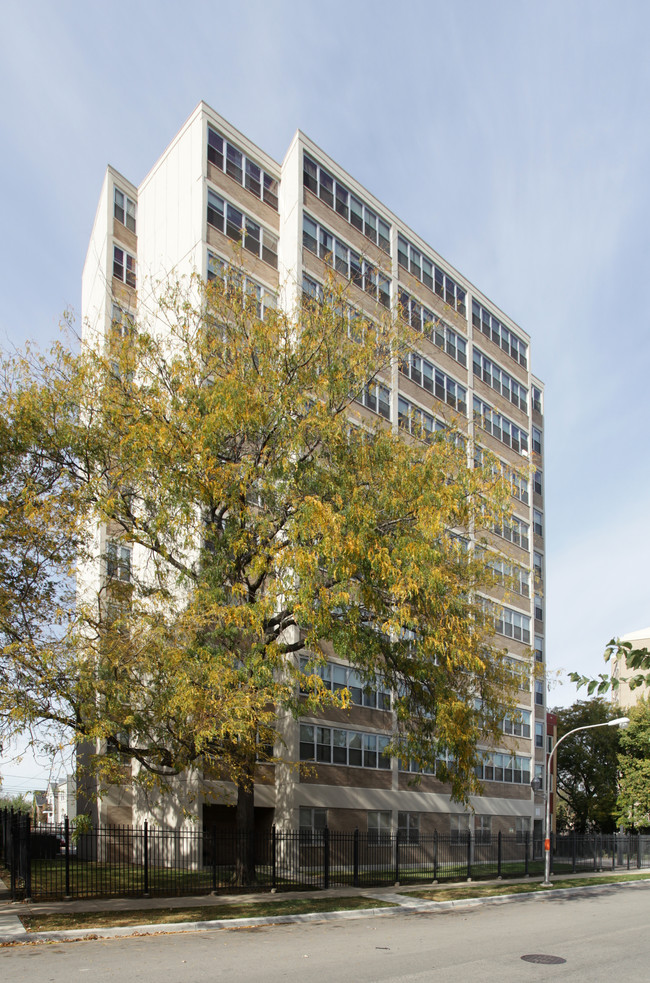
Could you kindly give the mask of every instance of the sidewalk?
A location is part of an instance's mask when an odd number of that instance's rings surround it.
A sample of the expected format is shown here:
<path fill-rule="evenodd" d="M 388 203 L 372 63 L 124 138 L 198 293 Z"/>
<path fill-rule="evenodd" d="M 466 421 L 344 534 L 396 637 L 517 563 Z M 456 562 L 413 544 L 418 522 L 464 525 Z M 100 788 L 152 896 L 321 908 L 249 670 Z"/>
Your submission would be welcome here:
<path fill-rule="evenodd" d="M 456 907 L 523 901 L 537 901 L 552 897 L 592 890 L 596 885 L 571 888 L 550 889 L 542 893 L 501 895 L 440 901 L 427 901 L 402 892 L 397 886 L 370 888 L 337 887 L 326 891 L 267 893 L 212 896 L 103 898 L 36 903 L 11 903 L 6 885 L 0 880 L 0 943 L 79 940 L 86 938 L 107 938 L 140 934 L 167 933 L 348 918 L 363 918 L 410 912 L 441 911 Z M 373 900 L 385 900 L 386 907 L 300 914 L 168 923 L 156 922 L 155 910 L 192 908 L 258 902 L 272 903 L 284 900 L 313 898 L 330 899 L 347 897 L 366 897 Z M 31 914 L 90 912 L 122 912 L 130 910 L 140 910 L 152 913 L 145 924 L 124 927 L 80 929 L 51 932 L 27 932 L 17 915 L 27 911 Z M 474 882 L 479 887 L 530 884 L 542 880 L 538 877 Z M 408 886 L 413 890 L 441 887 L 448 891 L 467 889 L 468 881 L 451 884 Z M 585 877 L 584 873 L 561 876 L 563 881 Z M 630 886 L 631 882 L 606 885 L 613 889 Z M 611 876 L 612 871 L 602 871 L 600 877 Z M 648 883 L 646 879 L 640 878 L 639 883 Z"/>

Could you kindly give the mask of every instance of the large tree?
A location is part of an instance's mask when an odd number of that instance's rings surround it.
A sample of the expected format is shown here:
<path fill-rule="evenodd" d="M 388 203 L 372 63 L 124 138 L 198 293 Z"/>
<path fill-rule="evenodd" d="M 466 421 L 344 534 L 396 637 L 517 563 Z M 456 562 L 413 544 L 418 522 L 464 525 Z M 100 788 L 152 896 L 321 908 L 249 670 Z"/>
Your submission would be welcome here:
<path fill-rule="evenodd" d="M 577 833 L 590 831 L 611 832 L 616 828 L 616 809 L 619 733 L 618 728 L 602 727 L 578 733 L 566 739 L 557 749 L 557 783 L 558 795 L 566 804 L 569 823 Z M 558 739 L 575 728 L 607 722 L 619 715 L 619 710 L 605 699 L 594 698 L 587 701 L 577 701 L 569 708 L 558 708 L 553 711 L 557 716 Z"/>
<path fill-rule="evenodd" d="M 647 832 L 650 828 L 650 702 L 644 697 L 637 704 L 626 711 L 630 719 L 629 725 L 620 734 L 619 775 L 619 790 L 617 802 L 617 814 L 620 825 L 640 831 Z"/>
<path fill-rule="evenodd" d="M 364 411 L 359 404 L 376 405 L 378 372 L 386 377 L 409 343 L 404 325 L 358 317 L 334 287 L 292 316 L 273 309 L 261 312 L 232 267 L 221 279 L 168 288 L 136 330 L 85 343 L 79 355 L 62 345 L 48 355 L 7 359 L 1 406 L 3 466 L 22 504 L 15 516 L 7 505 L 0 514 L 2 563 L 32 568 L 46 552 L 36 595 L 14 633 L 9 615 L 0 623 L 0 717 L 5 733 L 53 720 L 75 739 L 100 742 L 94 765 L 107 782 L 120 774 L 125 754 L 138 760 L 142 776 L 163 781 L 194 767 L 206 778 L 229 778 L 238 788 L 238 824 L 250 829 L 256 762 L 282 752 L 276 714 L 312 711 L 335 699 L 320 683 L 317 670 L 325 639 L 371 683 L 379 671 L 396 695 L 397 727 L 390 751 L 430 766 L 444 749 L 455 763 L 446 777 L 460 799 L 479 788 L 473 771 L 483 743 L 496 741 L 513 693 L 512 665 L 491 645 L 492 615 L 478 593 L 495 584 L 486 552 L 467 548 L 470 530 L 477 537 L 508 509 L 509 493 L 490 460 L 469 469 L 465 437 L 452 427 L 431 434 L 418 419 L 410 419 L 408 438 Z M 78 558 L 77 604 L 55 599 L 74 553 Z M 1 606 L 20 610 L 26 581 L 0 585 Z M 299 672 L 298 652 L 312 653 L 306 675 Z"/>

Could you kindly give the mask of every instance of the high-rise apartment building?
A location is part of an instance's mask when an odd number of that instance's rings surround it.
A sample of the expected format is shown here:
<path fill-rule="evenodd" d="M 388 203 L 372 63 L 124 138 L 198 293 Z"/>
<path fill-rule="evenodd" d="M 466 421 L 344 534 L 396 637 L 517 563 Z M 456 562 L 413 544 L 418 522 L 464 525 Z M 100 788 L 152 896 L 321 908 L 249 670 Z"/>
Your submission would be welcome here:
<path fill-rule="evenodd" d="M 519 716 L 503 719 L 503 738 L 479 768 L 485 794 L 472 800 L 473 813 L 450 801 L 450 789 L 429 773 L 414 785 L 410 764 L 382 753 L 394 724 L 390 692 L 364 689 L 354 671 L 331 649 L 323 677 L 332 688 L 348 687 L 353 701 L 350 710 L 331 709 L 287 727 L 288 756 L 316 763 L 304 773 L 281 763 L 269 768 L 255 789 L 256 820 L 290 827 L 374 830 L 399 829 L 410 837 L 420 831 L 461 834 L 469 828 L 485 841 L 497 833 L 541 832 L 543 797 L 531 790 L 531 779 L 543 777 L 546 747 L 544 664 L 544 575 L 543 386 L 531 372 L 530 337 L 413 231 L 301 132 L 296 133 L 281 164 L 275 161 L 202 102 L 138 187 L 109 166 L 106 173 L 83 274 L 84 331 L 100 337 L 136 319 L 154 281 L 198 272 L 208 280 L 232 260 L 234 243 L 241 243 L 249 287 L 263 304 L 282 304 L 292 310 L 302 292 L 315 296 L 332 268 L 349 282 L 350 302 L 371 315 L 379 302 L 419 328 L 420 347 L 407 362 L 396 363 L 380 382 L 366 389 L 354 412 L 394 427 L 434 430 L 453 420 L 465 427 L 473 454 L 492 451 L 512 483 L 512 519 L 494 530 L 495 567 L 514 588 L 498 607 L 497 640 L 518 664 L 542 663 L 519 692 Z M 98 587 L 107 575 L 127 580 L 133 562 L 128 548 L 110 540 L 110 530 L 100 530 L 106 562 L 92 574 Z M 105 822 L 138 821 L 147 807 L 126 788 L 98 803 L 99 818 Z M 205 801 L 198 791 L 185 799 L 186 807 L 205 819 L 225 821 L 227 806 Z M 167 823 L 175 820 L 169 806 L 157 815 Z"/>

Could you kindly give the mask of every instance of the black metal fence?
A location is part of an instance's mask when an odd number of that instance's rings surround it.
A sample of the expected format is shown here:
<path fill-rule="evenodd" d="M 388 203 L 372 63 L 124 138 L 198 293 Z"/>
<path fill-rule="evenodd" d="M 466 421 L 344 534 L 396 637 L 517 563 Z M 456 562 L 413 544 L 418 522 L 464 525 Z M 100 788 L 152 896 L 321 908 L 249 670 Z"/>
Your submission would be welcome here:
<path fill-rule="evenodd" d="M 125 826 L 97 827 L 84 832 L 73 831 L 66 820 L 62 826 L 30 825 L 29 817 L 0 810 L 0 858 L 8 872 L 12 897 L 38 900 L 108 896 L 166 896 L 249 890 L 297 890 L 340 886 L 368 887 L 543 874 L 543 841 L 526 836 L 382 834 L 325 830 L 278 830 L 245 836 L 213 826 L 166 830 L 145 824 L 140 828 Z M 552 869 L 557 873 L 650 867 L 650 836 L 631 834 L 580 836 L 571 834 L 552 838 Z"/>

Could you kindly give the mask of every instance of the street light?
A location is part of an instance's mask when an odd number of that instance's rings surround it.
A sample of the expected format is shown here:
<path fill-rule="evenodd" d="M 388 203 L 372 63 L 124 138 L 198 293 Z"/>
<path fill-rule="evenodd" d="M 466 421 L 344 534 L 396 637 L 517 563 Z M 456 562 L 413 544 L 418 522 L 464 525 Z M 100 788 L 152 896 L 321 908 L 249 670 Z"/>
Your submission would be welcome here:
<path fill-rule="evenodd" d="M 605 726 L 610 727 L 614 726 L 625 727 L 629 724 L 629 718 L 624 716 L 604 722 L 578 727 L 568 732 L 559 739 L 548 756 L 546 779 L 546 799 L 545 822 L 545 878 L 542 886 L 550 886 L 550 838 L 551 834 L 550 825 L 550 786 L 551 764 L 559 746 L 566 738 L 578 732 Z"/>

